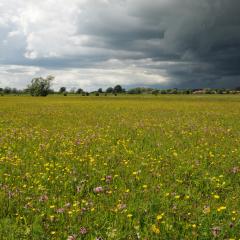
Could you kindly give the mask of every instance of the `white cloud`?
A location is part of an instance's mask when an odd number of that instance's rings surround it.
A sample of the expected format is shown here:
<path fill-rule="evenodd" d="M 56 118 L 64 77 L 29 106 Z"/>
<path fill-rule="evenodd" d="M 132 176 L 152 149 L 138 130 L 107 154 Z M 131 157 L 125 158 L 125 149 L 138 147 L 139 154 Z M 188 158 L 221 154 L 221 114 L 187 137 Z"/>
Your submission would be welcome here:
<path fill-rule="evenodd" d="M 62 86 L 66 86 L 69 88 L 75 87 L 76 88 L 83 88 L 89 91 L 94 90 L 101 87 L 105 88 L 119 84 L 128 87 L 137 85 L 140 86 L 148 86 L 158 84 L 166 84 L 168 80 L 165 70 L 146 70 L 143 66 L 142 68 L 140 62 L 138 67 L 134 64 L 129 62 L 122 62 L 114 59 L 103 63 L 97 67 L 93 68 L 75 69 L 77 68 L 51 69 L 51 70 L 44 68 L 27 66 L 5 65 L 0 65 L 0 84 L 5 87 L 17 87 L 22 88 L 24 82 L 25 88 L 32 78 L 39 76 L 46 76 L 50 74 L 56 77 L 55 78 L 53 88 L 57 90 Z"/>

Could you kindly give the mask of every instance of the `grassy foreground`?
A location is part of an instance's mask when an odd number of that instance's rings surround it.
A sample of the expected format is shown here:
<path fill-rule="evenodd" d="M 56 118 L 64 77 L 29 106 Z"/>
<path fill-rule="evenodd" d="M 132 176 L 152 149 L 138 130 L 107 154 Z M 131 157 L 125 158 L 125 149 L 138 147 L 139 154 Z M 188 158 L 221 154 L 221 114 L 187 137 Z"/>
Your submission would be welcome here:
<path fill-rule="evenodd" d="M 62 239 L 66 240 L 85 239 L 141 239 L 145 240 L 156 239 L 240 239 L 240 96 L 194 96 L 122 97 L 50 97 L 44 98 L 22 97 L 0 97 L 0 240 L 33 239 Z"/>

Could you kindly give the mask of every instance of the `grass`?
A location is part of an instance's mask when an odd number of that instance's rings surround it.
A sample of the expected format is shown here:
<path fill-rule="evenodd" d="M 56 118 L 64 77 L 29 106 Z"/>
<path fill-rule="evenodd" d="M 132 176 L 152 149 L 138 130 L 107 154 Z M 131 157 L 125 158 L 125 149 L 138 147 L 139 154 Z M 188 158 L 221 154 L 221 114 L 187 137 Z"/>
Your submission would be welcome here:
<path fill-rule="evenodd" d="M 117 97 L 50 97 L 44 98 L 22 97 L 0 97 L 0 240 L 35 239 L 70 239 L 141 239 L 145 240 L 156 239 L 239 239 L 240 215 L 240 123 L 240 96 L 165 96 L 157 97 L 119 96 Z"/>

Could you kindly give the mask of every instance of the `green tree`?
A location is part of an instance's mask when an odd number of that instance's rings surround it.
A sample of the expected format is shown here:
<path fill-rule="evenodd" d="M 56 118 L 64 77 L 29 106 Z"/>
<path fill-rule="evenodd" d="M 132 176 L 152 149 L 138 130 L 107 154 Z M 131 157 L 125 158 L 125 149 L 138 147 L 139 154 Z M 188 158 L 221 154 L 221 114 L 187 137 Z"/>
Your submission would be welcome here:
<path fill-rule="evenodd" d="M 111 87 L 110 87 L 106 89 L 106 93 L 112 93 L 113 92 L 113 88 Z"/>
<path fill-rule="evenodd" d="M 79 88 L 78 90 L 77 88 L 76 94 L 83 94 L 84 93 L 83 89 Z"/>
<path fill-rule="evenodd" d="M 61 87 L 59 90 L 60 95 L 61 94 L 65 92 L 66 92 L 66 87 Z"/>
<path fill-rule="evenodd" d="M 122 93 L 123 91 L 122 87 L 120 85 L 116 85 L 113 90 L 114 93 Z"/>
<path fill-rule="evenodd" d="M 54 80 L 54 77 L 52 76 L 48 76 L 45 78 L 40 77 L 32 79 L 31 83 L 28 87 L 29 91 L 32 96 L 47 96 L 49 94 L 52 81 Z"/>

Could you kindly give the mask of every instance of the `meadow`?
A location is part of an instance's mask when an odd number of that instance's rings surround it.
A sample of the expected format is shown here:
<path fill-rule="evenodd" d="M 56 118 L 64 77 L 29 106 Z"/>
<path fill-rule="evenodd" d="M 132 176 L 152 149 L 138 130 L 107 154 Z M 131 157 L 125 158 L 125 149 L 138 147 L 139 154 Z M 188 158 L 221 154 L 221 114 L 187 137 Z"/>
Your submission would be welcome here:
<path fill-rule="evenodd" d="M 0 240 L 32 239 L 36 240 L 51 239 L 75 240 L 138 239 L 146 240 L 163 239 L 205 239 L 222 239 L 235 240 L 240 239 L 240 110 L 240 96 L 165 96 L 69 97 L 0 97 Z"/>

